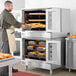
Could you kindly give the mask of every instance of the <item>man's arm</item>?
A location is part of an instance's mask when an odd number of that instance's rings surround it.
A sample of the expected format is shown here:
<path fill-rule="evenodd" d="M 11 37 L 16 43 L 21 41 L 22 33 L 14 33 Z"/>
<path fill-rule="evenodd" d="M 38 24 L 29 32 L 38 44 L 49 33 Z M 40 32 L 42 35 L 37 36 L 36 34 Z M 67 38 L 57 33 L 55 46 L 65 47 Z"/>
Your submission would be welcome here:
<path fill-rule="evenodd" d="M 11 24 L 12 25 L 17 28 L 21 28 L 20 27 L 24 29 L 29 29 L 27 30 L 31 29 L 31 27 L 26 25 L 26 26 L 23 24 L 17 21 L 11 13 L 8 13 L 4 14 L 5 18 L 4 16 L 4 21 L 8 23 L 10 28 Z"/>
<path fill-rule="evenodd" d="M 14 27 L 19 28 L 21 27 L 22 23 L 18 22 L 11 13 L 7 13 L 5 14 L 4 15 L 4 21 L 8 23 L 10 27 L 12 24 Z"/>

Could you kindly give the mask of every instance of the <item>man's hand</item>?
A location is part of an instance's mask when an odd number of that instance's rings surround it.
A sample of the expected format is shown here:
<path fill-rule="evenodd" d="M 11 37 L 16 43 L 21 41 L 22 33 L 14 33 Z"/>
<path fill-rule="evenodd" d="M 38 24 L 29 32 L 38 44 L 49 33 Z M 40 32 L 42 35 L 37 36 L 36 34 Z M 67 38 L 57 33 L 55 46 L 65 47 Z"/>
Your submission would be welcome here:
<path fill-rule="evenodd" d="M 31 26 L 26 25 L 22 25 L 21 28 L 29 30 L 31 30 Z"/>
<path fill-rule="evenodd" d="M 21 28 L 25 29 L 26 27 L 26 26 L 22 24 L 21 27 Z"/>
<path fill-rule="evenodd" d="M 15 28 L 12 24 L 10 27 L 10 29 L 14 29 Z"/>

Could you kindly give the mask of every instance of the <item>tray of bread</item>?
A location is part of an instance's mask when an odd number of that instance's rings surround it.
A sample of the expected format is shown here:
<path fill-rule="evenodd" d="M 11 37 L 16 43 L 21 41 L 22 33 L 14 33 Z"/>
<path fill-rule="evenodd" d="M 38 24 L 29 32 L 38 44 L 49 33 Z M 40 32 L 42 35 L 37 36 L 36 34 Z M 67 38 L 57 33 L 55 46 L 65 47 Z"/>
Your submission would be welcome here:
<path fill-rule="evenodd" d="M 31 28 L 45 28 L 47 26 L 45 24 L 39 23 L 31 23 L 26 25 L 31 26 Z"/>
<path fill-rule="evenodd" d="M 37 56 L 40 58 L 45 58 L 46 54 L 44 53 L 39 53 Z"/>
<path fill-rule="evenodd" d="M 29 51 L 28 56 L 32 57 L 30 56 L 35 57 L 38 55 L 39 51 L 32 51 L 34 52 L 30 52 Z"/>
<path fill-rule="evenodd" d="M 34 51 L 32 52 L 28 52 L 28 54 L 32 54 L 36 55 L 40 52 L 38 51 Z"/>
<path fill-rule="evenodd" d="M 40 46 L 36 48 L 38 49 L 36 50 L 41 51 L 45 51 L 46 50 L 45 46 Z"/>
<path fill-rule="evenodd" d="M 39 45 L 45 46 L 46 44 L 46 42 L 44 41 L 39 41 Z"/>
<path fill-rule="evenodd" d="M 4 53 L 0 53 L 0 62 L 10 60 L 14 59 L 14 57 L 10 54 Z"/>
<path fill-rule="evenodd" d="M 27 46 L 27 49 L 30 50 L 34 50 L 34 47 L 36 46 Z"/>
<path fill-rule="evenodd" d="M 29 15 L 46 15 L 46 13 L 29 13 Z"/>
<path fill-rule="evenodd" d="M 42 53 L 38 51 L 32 51 L 34 52 L 29 52 L 28 55 L 29 57 L 33 57 L 44 58 L 46 54 L 44 53 Z"/>
<path fill-rule="evenodd" d="M 37 42 L 35 41 L 28 41 L 28 44 L 33 45 L 37 44 Z"/>
<path fill-rule="evenodd" d="M 76 35 L 71 35 L 68 37 L 72 38 L 76 38 Z"/>

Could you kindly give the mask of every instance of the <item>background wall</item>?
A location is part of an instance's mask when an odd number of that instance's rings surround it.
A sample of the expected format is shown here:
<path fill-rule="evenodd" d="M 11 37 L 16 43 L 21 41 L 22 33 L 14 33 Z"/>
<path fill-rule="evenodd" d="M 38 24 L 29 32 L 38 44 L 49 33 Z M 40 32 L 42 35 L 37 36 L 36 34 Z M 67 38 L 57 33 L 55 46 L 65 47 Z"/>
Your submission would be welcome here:
<path fill-rule="evenodd" d="M 71 33 L 76 34 L 76 0 L 25 0 L 25 8 L 42 8 L 55 7 L 63 8 L 67 8 L 71 9 Z"/>
<path fill-rule="evenodd" d="M 14 6 L 14 10 L 20 10 L 25 7 L 25 0 L 10 0 L 13 2 Z"/>
<path fill-rule="evenodd" d="M 0 0 L 0 13 L 4 8 L 4 2 L 7 0 Z"/>

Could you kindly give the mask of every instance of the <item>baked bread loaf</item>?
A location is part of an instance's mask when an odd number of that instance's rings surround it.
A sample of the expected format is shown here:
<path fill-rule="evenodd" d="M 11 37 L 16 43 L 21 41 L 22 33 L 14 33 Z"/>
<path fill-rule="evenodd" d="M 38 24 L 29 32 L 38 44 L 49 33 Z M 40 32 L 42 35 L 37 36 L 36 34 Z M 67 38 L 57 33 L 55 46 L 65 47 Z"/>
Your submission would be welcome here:
<path fill-rule="evenodd" d="M 39 55 L 47 55 L 44 53 L 39 53 Z"/>
<path fill-rule="evenodd" d="M 4 56 L 0 56 L 0 59 L 5 59 L 5 57 Z"/>
<path fill-rule="evenodd" d="M 4 54 L 3 56 L 6 58 L 14 57 L 10 54 Z"/>
<path fill-rule="evenodd" d="M 68 37 L 72 38 L 76 38 L 76 35 L 71 35 Z"/>
<path fill-rule="evenodd" d="M 28 44 L 36 44 L 36 41 L 28 41 Z"/>
<path fill-rule="evenodd" d="M 36 50 L 44 50 L 45 51 L 46 50 L 45 46 L 41 46 L 36 48 L 38 49 Z"/>
<path fill-rule="evenodd" d="M 3 59 L 13 57 L 11 54 L 1 53 L 0 54 L 0 59 Z"/>
<path fill-rule="evenodd" d="M 0 56 L 3 56 L 5 54 L 1 53 L 0 52 Z"/>
<path fill-rule="evenodd" d="M 26 25 L 33 27 L 31 28 L 45 28 L 46 25 L 41 23 L 31 23 L 29 24 Z"/>

